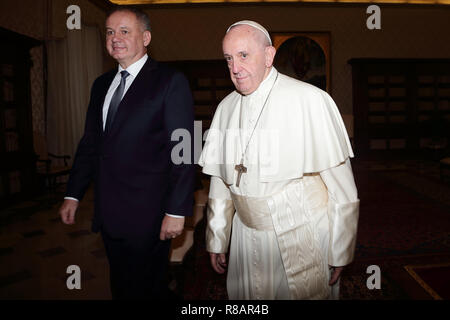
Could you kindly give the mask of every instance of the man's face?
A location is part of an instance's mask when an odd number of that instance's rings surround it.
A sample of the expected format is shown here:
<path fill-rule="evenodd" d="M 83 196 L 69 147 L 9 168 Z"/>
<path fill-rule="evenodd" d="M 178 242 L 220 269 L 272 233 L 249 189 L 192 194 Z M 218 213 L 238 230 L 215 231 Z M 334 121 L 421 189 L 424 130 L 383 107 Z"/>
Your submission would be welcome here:
<path fill-rule="evenodd" d="M 238 92 L 245 95 L 249 94 L 256 90 L 260 84 L 268 74 L 273 60 L 273 57 L 269 48 L 275 48 L 265 46 L 259 35 L 255 35 L 255 29 L 249 26 L 241 25 L 233 28 L 227 33 L 223 41 L 223 52 L 229 68 L 231 79 L 235 86 Z"/>
<path fill-rule="evenodd" d="M 106 47 L 110 55 L 125 69 L 132 64 L 140 59 L 146 53 L 146 46 L 150 43 L 151 35 L 149 31 L 144 31 L 142 26 L 139 22 L 134 13 L 125 11 L 119 11 L 112 14 L 106 21 Z"/>

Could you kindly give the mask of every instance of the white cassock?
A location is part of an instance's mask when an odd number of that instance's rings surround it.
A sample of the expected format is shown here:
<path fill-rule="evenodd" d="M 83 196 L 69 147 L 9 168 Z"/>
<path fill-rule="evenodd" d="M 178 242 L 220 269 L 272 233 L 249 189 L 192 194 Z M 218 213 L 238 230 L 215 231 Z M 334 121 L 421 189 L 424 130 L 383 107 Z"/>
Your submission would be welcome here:
<path fill-rule="evenodd" d="M 353 153 L 342 119 L 334 102 L 327 93 L 313 86 L 278 73 L 273 66 L 270 74 L 251 95 L 243 96 L 235 91 L 228 95 L 219 105 L 215 114 L 199 161 L 204 173 L 212 176 L 208 203 L 206 239 L 207 251 L 217 253 L 226 253 L 230 245 L 227 281 L 229 299 L 338 299 L 339 282 L 331 288 L 328 284 L 331 272 L 328 266 L 345 266 L 353 260 L 359 211 L 359 202 L 349 159 Z M 243 164 L 247 169 L 237 186 L 238 171 L 234 167 L 240 164 L 243 152 Z"/>

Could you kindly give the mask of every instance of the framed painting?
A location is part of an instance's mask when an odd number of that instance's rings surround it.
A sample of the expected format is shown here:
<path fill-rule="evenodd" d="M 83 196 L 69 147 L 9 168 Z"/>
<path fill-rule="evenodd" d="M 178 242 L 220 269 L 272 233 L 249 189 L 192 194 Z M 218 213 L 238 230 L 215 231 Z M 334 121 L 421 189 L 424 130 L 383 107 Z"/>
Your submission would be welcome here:
<path fill-rule="evenodd" d="M 331 93 L 331 61 L 330 36 L 330 32 L 273 32 L 272 35 L 273 44 L 277 51 L 274 62 L 275 68 L 282 73 L 292 77 L 311 84 Z"/>

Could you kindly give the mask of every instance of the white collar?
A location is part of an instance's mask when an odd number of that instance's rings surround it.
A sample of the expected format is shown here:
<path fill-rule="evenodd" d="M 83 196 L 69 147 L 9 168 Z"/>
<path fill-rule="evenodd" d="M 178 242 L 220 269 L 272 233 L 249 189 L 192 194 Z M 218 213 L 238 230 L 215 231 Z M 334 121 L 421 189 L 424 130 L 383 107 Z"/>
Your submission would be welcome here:
<path fill-rule="evenodd" d="M 249 97 L 255 97 L 260 95 L 261 94 L 265 95 L 267 90 L 270 90 L 271 86 L 273 83 L 274 79 L 273 79 L 277 72 L 277 70 L 272 66 L 270 71 L 266 78 L 262 81 L 256 90 L 251 93 L 247 95 L 243 96 L 244 98 Z"/>
<path fill-rule="evenodd" d="M 140 58 L 140 59 L 129 66 L 125 69 L 119 64 L 118 71 L 119 74 L 121 71 L 126 70 L 131 75 L 134 77 L 136 77 L 146 62 L 148 58 L 148 54 L 144 54 L 144 56 Z"/>

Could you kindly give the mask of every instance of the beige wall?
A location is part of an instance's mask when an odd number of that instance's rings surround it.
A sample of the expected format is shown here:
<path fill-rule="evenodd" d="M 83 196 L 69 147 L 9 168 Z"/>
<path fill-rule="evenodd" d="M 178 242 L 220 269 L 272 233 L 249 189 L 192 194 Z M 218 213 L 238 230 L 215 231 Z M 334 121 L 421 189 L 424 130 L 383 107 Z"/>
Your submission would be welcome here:
<path fill-rule="evenodd" d="M 342 113 L 348 115 L 352 114 L 351 66 L 346 63 L 350 58 L 369 57 L 400 58 L 450 58 L 450 44 L 448 33 L 450 29 L 450 6 L 404 6 L 380 5 L 381 9 L 382 29 L 371 31 L 366 28 L 366 5 L 308 5 L 292 4 L 248 5 L 226 5 L 154 6 L 146 9 L 150 16 L 153 29 L 150 53 L 157 60 L 188 60 L 221 59 L 221 39 L 227 27 L 233 22 L 243 19 L 252 19 L 260 22 L 271 32 L 302 31 L 328 31 L 331 35 L 332 76 L 331 81 L 331 93 Z M 42 40 L 45 33 L 45 12 L 47 0 L 1 0 L 0 5 L 0 26 Z M 67 16 L 65 10 L 69 4 L 76 4 L 81 7 L 83 24 L 103 26 L 105 13 L 87 0 L 48 0 L 50 16 L 49 34 L 53 37 L 64 37 L 66 30 L 65 23 Z M 42 54 L 38 49 L 33 59 L 37 65 L 33 79 L 36 87 L 33 92 L 33 106 L 43 111 L 43 87 L 39 80 L 42 70 Z M 40 112 L 34 112 L 35 126 L 41 128 L 43 119 Z M 105 59 L 105 66 L 111 66 L 111 60 Z"/>
<path fill-rule="evenodd" d="M 52 14 L 52 28 L 51 32 L 53 36 L 58 38 L 65 37 L 66 32 L 68 32 L 66 25 L 66 22 L 69 15 L 65 12 L 70 5 L 76 5 L 80 6 L 82 23 L 86 25 L 93 26 L 97 26 L 103 33 L 104 26 L 105 14 L 102 9 L 99 8 L 87 0 L 52 0 L 51 10 Z"/>
<path fill-rule="evenodd" d="M 302 31 L 327 31 L 331 33 L 332 79 L 332 95 L 343 114 L 352 114 L 351 66 L 346 63 L 349 59 L 359 57 L 408 58 L 450 58 L 450 6 L 381 6 L 381 30 L 368 30 L 366 26 L 366 6 L 362 5 L 289 5 L 282 5 L 247 5 L 197 6 L 190 8 L 151 8 L 147 10 L 151 18 L 153 27 L 151 49 L 152 55 L 158 60 L 211 59 L 218 59 L 222 58 L 221 47 L 221 39 L 226 29 L 231 23 L 243 19 L 251 19 L 260 22 L 271 32 Z"/>
<path fill-rule="evenodd" d="M 4 0 L 0 2 L 0 26 L 7 29 L 29 36 L 41 40 L 43 40 L 45 15 L 44 14 L 45 6 L 44 0 Z"/>
<path fill-rule="evenodd" d="M 45 39 L 46 27 L 48 23 L 48 34 L 49 38 L 64 38 L 67 31 L 66 22 L 68 15 L 65 11 L 69 5 L 75 4 L 79 6 L 81 10 L 81 19 L 83 24 L 88 25 L 97 25 L 101 27 L 104 25 L 105 13 L 99 8 L 87 0 L 0 0 L 0 26 L 7 29 L 41 40 Z"/>

